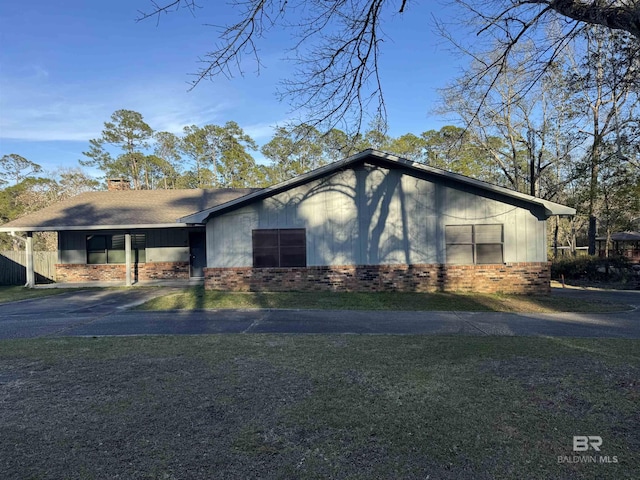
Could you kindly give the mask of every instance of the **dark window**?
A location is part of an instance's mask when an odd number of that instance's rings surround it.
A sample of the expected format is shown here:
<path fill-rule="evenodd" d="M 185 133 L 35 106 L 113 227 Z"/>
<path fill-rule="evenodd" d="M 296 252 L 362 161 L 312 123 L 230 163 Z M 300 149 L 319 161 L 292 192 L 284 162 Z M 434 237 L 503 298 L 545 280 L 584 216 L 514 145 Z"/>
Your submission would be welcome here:
<path fill-rule="evenodd" d="M 446 226 L 445 232 L 445 236 L 447 263 L 452 264 L 498 264 L 503 263 L 503 224 L 493 224 L 491 225 L 464 225 Z"/>
<path fill-rule="evenodd" d="M 103 264 L 107 263 L 107 236 L 103 235 L 91 235 L 87 237 L 87 264 Z"/>
<path fill-rule="evenodd" d="M 253 266 L 257 268 L 278 267 L 293 267 L 306 266 L 306 236 L 305 229 L 261 229 L 252 231 L 253 257 Z"/>
<path fill-rule="evenodd" d="M 473 229 L 471 225 L 457 226 L 446 226 L 446 247 L 447 263 L 452 264 L 474 264 L 473 245 Z"/>
<path fill-rule="evenodd" d="M 477 264 L 498 264 L 503 263 L 503 226 L 500 224 L 494 224 L 490 225 L 474 225 L 474 238 L 476 249 L 476 255 L 475 260 Z"/>
<path fill-rule="evenodd" d="M 87 250 L 87 264 L 114 264 L 126 262 L 125 253 L 125 234 L 116 234 L 114 235 L 91 235 L 87 236 L 86 246 Z M 131 234 L 131 247 L 132 263 L 146 263 L 146 234 Z"/>

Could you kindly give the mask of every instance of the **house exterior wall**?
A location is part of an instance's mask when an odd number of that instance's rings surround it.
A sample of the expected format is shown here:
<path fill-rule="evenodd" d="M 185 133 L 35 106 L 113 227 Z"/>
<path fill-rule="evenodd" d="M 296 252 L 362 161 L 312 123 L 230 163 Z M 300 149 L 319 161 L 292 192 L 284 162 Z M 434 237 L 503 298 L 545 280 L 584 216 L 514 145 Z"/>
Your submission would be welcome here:
<path fill-rule="evenodd" d="M 138 230 L 134 233 L 146 233 L 146 262 L 132 265 L 132 271 L 133 281 L 143 281 L 169 279 L 189 279 L 190 270 L 189 229 L 174 228 L 176 229 L 156 229 Z M 87 264 L 86 243 L 87 236 L 93 234 L 111 234 L 122 233 L 115 230 L 107 231 L 63 231 L 58 234 L 58 264 L 56 264 L 56 282 L 115 281 L 124 282 L 126 273 L 124 264 Z"/>
<path fill-rule="evenodd" d="M 307 239 L 307 266 L 345 265 L 441 264 L 446 262 L 444 229 L 446 225 L 504 224 L 504 263 L 546 262 L 546 222 L 537 218 L 536 213 L 517 205 L 505 203 L 462 188 L 404 174 L 400 171 L 380 168 L 349 169 L 212 219 L 207 224 L 207 255 L 209 268 L 252 267 L 252 230 L 262 228 L 305 228 Z"/>
<path fill-rule="evenodd" d="M 427 291 L 432 290 L 495 291 L 525 293 L 548 291 L 549 285 L 544 213 L 531 204 L 498 197 L 473 187 L 445 180 L 407 174 L 402 170 L 364 165 L 346 170 L 292 189 L 234 211 L 211 218 L 206 225 L 208 267 L 205 272 L 206 288 L 238 290 L 398 290 Z M 503 265 L 446 265 L 445 226 L 474 224 L 503 224 Z M 306 230 L 307 266 L 288 269 L 252 269 L 252 229 L 302 228 Z"/>
<path fill-rule="evenodd" d="M 146 233 L 146 262 L 189 262 L 189 242 L 187 229 L 176 228 L 174 229 L 158 229 L 136 230 L 135 233 Z M 101 230 L 99 231 L 63 231 L 58 234 L 58 263 L 63 264 L 86 264 L 86 239 L 89 234 L 110 234 L 123 233 L 116 230 Z"/>

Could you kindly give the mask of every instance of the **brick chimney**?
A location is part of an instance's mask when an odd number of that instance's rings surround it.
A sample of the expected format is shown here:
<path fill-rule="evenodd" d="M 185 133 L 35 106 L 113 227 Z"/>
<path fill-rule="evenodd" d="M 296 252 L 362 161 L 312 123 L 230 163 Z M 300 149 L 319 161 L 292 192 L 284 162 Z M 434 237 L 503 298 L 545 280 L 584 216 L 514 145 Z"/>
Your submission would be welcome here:
<path fill-rule="evenodd" d="M 108 179 L 107 182 L 108 191 L 122 191 L 131 189 L 130 182 L 123 178 L 115 178 L 111 179 Z"/>

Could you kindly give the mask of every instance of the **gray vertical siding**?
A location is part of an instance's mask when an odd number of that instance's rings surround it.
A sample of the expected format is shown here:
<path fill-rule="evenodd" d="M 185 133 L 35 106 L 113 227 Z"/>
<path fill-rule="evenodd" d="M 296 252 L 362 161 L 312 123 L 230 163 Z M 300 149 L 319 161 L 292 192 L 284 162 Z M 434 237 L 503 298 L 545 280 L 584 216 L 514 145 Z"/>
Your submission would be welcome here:
<path fill-rule="evenodd" d="M 175 229 L 153 230 L 145 230 L 147 243 L 146 248 L 146 262 L 185 262 L 189 261 L 189 248 L 188 231 L 185 229 Z"/>
<path fill-rule="evenodd" d="M 504 223 L 504 262 L 533 262 L 546 261 L 546 224 L 526 208 L 475 193 L 472 187 L 439 183 L 409 175 L 396 170 L 365 166 L 340 172 L 211 219 L 207 223 L 207 255 L 209 267 L 239 267 L 252 265 L 251 230 L 261 228 L 307 228 L 307 265 L 400 264 L 445 263 L 444 225 Z"/>

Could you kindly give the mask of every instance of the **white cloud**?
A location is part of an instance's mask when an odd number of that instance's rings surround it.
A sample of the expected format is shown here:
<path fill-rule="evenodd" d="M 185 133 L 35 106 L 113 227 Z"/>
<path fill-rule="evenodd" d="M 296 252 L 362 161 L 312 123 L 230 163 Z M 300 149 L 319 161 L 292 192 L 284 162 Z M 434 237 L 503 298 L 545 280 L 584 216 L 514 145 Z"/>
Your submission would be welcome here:
<path fill-rule="evenodd" d="M 56 88 L 48 83 L 46 77 L 30 78 L 22 82 L 4 78 L 0 79 L 0 112 L 0 137 L 10 139 L 34 141 L 67 140 L 87 140 L 100 131 L 105 106 L 97 100 L 81 94 L 77 86 L 68 85 L 62 88 Z"/>
<path fill-rule="evenodd" d="M 185 84 L 176 85 L 166 82 L 137 82 L 133 79 L 109 84 L 55 84 L 43 68 L 43 73 L 29 76 L 22 79 L 0 78 L 0 138 L 28 141 L 86 141 L 99 136 L 105 122 L 115 110 L 125 108 L 140 112 L 148 124 L 156 130 L 180 133 L 185 125 L 212 123 L 226 121 L 225 116 L 233 107 L 233 96 L 227 92 L 217 92 L 212 89 L 189 93 Z"/>
<path fill-rule="evenodd" d="M 252 124 L 244 126 L 241 125 L 245 133 L 261 144 L 260 140 L 269 139 L 273 136 L 276 126 L 286 123 L 283 119 L 282 121 L 264 123 L 260 123 Z"/>
<path fill-rule="evenodd" d="M 161 105 L 153 105 L 145 111 L 150 113 L 144 115 L 145 121 L 157 131 L 167 131 L 176 134 L 181 134 L 185 126 L 194 125 L 203 125 L 216 122 L 219 123 L 224 116 L 225 112 L 232 108 L 231 104 L 227 103 L 219 103 L 213 107 L 205 108 L 199 107 L 195 105 L 175 104 L 168 102 Z"/>

